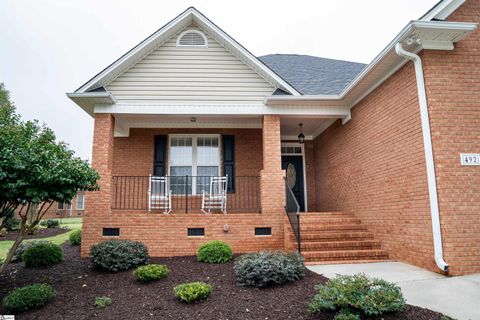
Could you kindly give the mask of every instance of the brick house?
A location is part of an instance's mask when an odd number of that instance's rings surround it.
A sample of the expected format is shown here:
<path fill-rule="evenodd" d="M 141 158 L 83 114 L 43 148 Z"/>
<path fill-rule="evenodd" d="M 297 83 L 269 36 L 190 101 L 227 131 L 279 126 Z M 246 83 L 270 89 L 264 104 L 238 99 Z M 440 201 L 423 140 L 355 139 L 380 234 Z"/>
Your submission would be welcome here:
<path fill-rule="evenodd" d="M 477 161 L 480 148 L 480 34 L 476 27 L 480 19 L 480 0 L 443 0 L 420 19 L 410 22 L 379 54 L 369 65 L 300 55 L 271 55 L 256 57 L 194 8 L 189 8 L 139 44 L 68 96 L 95 119 L 92 166 L 101 174 L 100 191 L 89 193 L 85 211 L 81 254 L 85 258 L 91 245 L 110 238 L 132 239 L 146 243 L 152 256 L 192 255 L 203 241 L 217 239 L 228 241 L 236 253 L 268 249 L 300 249 L 308 262 L 400 260 L 435 271 L 461 274 L 480 272 L 480 175 L 470 161 Z M 228 176 L 226 212 L 202 213 L 202 198 L 213 176 Z M 150 208 L 151 177 L 168 177 L 171 210 L 169 214 Z"/>

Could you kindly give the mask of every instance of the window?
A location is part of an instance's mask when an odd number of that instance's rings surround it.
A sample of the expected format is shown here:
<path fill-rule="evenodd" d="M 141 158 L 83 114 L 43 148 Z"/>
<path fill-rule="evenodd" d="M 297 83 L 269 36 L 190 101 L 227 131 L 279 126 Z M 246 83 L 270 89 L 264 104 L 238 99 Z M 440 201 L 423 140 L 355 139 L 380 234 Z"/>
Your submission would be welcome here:
<path fill-rule="evenodd" d="M 177 47 L 207 47 L 208 45 L 207 40 L 204 34 L 201 32 L 197 30 L 187 30 L 181 34 L 180 35 L 177 40 Z"/>
<path fill-rule="evenodd" d="M 67 202 L 66 204 L 66 208 L 67 210 L 71 210 L 72 209 L 72 205 L 71 202 Z"/>
<path fill-rule="evenodd" d="M 83 195 L 77 195 L 77 202 L 76 206 L 77 210 L 84 210 L 84 204 L 85 196 Z"/>
<path fill-rule="evenodd" d="M 202 135 L 196 136 L 192 135 L 186 136 L 171 135 L 170 140 L 169 165 L 170 185 L 173 194 L 183 194 L 187 192 L 190 194 L 200 194 L 207 189 L 210 183 L 210 177 L 219 175 L 220 162 L 219 135 Z"/>
<path fill-rule="evenodd" d="M 57 209 L 59 210 L 63 210 L 64 208 L 64 203 L 62 202 L 58 202 L 57 205 Z"/>

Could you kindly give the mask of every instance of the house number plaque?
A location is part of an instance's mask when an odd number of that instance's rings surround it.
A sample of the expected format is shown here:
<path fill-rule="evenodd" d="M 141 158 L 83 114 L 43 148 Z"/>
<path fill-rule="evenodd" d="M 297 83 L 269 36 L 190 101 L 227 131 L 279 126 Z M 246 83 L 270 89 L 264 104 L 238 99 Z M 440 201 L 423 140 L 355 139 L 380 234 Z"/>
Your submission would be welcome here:
<path fill-rule="evenodd" d="M 463 154 L 460 154 L 461 161 L 461 165 L 464 166 L 480 166 L 480 154 L 471 153 L 465 154 L 461 153 Z"/>

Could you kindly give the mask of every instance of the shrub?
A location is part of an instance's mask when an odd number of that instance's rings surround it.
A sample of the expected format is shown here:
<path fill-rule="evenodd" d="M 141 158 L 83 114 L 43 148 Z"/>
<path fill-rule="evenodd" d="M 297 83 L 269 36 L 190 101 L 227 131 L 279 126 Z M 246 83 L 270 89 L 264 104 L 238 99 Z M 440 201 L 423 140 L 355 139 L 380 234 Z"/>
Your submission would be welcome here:
<path fill-rule="evenodd" d="M 193 282 L 177 285 L 174 289 L 174 293 L 176 297 L 180 300 L 184 302 L 189 303 L 200 300 L 205 299 L 210 295 L 213 290 L 212 286 L 206 283 L 202 282 Z"/>
<path fill-rule="evenodd" d="M 80 245 L 81 243 L 82 231 L 80 230 L 74 230 L 69 236 L 69 241 L 71 245 Z"/>
<path fill-rule="evenodd" d="M 53 219 L 50 219 L 46 220 L 42 220 L 40 223 L 41 226 L 48 228 L 52 228 L 59 227 L 60 224 L 58 220 Z"/>
<path fill-rule="evenodd" d="M 360 316 L 351 312 L 347 310 L 343 310 L 336 314 L 333 320 L 361 320 Z"/>
<path fill-rule="evenodd" d="M 32 267 L 42 267 L 57 264 L 63 261 L 63 254 L 62 250 L 60 246 L 50 242 L 44 243 L 38 243 L 29 248 L 23 253 L 22 258 L 27 268 Z"/>
<path fill-rule="evenodd" d="M 311 312 L 316 313 L 325 310 L 333 311 L 340 310 L 354 310 L 369 316 L 373 316 L 380 315 L 386 312 L 392 312 L 401 311 L 404 307 L 406 302 L 399 287 L 394 284 L 381 279 L 375 278 L 371 279 L 362 274 L 351 276 L 338 276 L 330 280 L 324 285 L 315 286 L 318 292 L 314 297 L 309 306 Z"/>
<path fill-rule="evenodd" d="M 3 307 L 8 310 L 12 312 L 20 312 L 32 309 L 41 307 L 45 305 L 54 299 L 55 295 L 55 291 L 51 286 L 43 284 L 34 284 L 15 289 L 6 296 L 3 301 Z"/>
<path fill-rule="evenodd" d="M 31 247 L 37 244 L 46 243 L 50 243 L 49 241 L 43 240 L 33 240 L 35 241 L 22 242 L 18 247 L 15 253 L 12 258 L 12 261 L 10 262 L 17 262 L 22 261 L 22 256 L 25 251 Z"/>
<path fill-rule="evenodd" d="M 102 297 L 96 297 L 95 300 L 95 307 L 100 308 L 104 308 L 112 304 L 112 300 L 110 297 L 104 296 L 100 296 Z"/>
<path fill-rule="evenodd" d="M 198 251 L 197 256 L 197 260 L 201 262 L 214 263 L 223 263 L 227 262 L 232 259 L 233 253 L 231 247 L 227 244 L 221 241 L 215 240 L 201 245 Z"/>
<path fill-rule="evenodd" d="M 5 229 L 8 231 L 12 231 L 19 230 L 20 228 L 20 219 L 12 215 L 12 216 L 7 217 L 5 221 Z"/>
<path fill-rule="evenodd" d="M 133 273 L 135 278 L 139 281 L 144 282 L 149 282 L 158 280 L 167 277 L 170 272 L 170 271 L 167 266 L 163 265 L 155 264 L 148 264 L 150 265 L 146 265 L 138 267 Z"/>
<path fill-rule="evenodd" d="M 148 251 L 145 245 L 139 242 L 127 240 L 108 240 L 96 245 L 92 246 L 90 250 L 90 257 L 95 267 L 114 272 L 125 270 L 148 263 L 149 259 Z"/>
<path fill-rule="evenodd" d="M 263 252 L 252 254 L 245 254 L 237 258 L 234 265 L 234 271 L 237 279 L 237 283 L 242 286 L 250 286 L 261 287 L 280 284 L 297 280 L 304 276 L 305 271 L 305 267 L 303 259 L 298 253 L 287 253 L 280 251 L 261 251 Z"/>

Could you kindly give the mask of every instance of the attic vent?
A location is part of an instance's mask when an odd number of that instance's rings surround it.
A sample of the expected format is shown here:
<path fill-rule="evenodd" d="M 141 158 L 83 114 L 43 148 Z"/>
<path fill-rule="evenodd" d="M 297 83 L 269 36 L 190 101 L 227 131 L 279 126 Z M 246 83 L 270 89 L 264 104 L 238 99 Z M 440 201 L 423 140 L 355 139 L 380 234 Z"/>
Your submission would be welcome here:
<path fill-rule="evenodd" d="M 177 43 L 177 47 L 207 47 L 207 40 L 205 36 L 202 32 L 195 30 L 188 30 L 184 32 L 178 37 Z"/>

